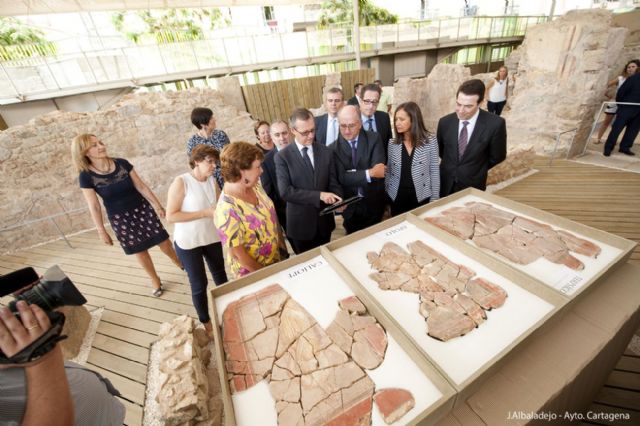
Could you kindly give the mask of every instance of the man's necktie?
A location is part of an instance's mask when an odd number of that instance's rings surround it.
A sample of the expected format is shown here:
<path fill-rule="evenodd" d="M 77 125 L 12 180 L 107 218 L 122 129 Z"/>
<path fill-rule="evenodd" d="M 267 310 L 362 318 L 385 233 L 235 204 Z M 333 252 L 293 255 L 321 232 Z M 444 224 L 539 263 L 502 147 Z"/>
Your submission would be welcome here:
<path fill-rule="evenodd" d="M 330 120 L 330 124 L 328 132 L 329 136 L 327 143 L 327 145 L 329 145 L 333 143 L 337 138 L 337 118 L 331 118 Z"/>
<path fill-rule="evenodd" d="M 366 130 L 369 131 L 374 131 L 373 126 L 373 118 L 369 118 L 367 121 L 367 126 L 368 126 Z"/>
<path fill-rule="evenodd" d="M 458 159 L 461 160 L 463 156 L 468 143 L 468 136 L 467 125 L 470 123 L 467 121 L 463 121 L 463 127 L 460 133 L 458 143 L 458 151 L 459 155 Z"/>
<path fill-rule="evenodd" d="M 314 168 L 312 163 L 308 154 L 308 147 L 304 147 L 303 146 L 302 151 L 303 160 L 308 167 L 313 173 Z"/>
<path fill-rule="evenodd" d="M 354 140 L 349 142 L 351 146 L 352 166 L 355 170 L 357 163 L 357 149 L 356 140 Z"/>

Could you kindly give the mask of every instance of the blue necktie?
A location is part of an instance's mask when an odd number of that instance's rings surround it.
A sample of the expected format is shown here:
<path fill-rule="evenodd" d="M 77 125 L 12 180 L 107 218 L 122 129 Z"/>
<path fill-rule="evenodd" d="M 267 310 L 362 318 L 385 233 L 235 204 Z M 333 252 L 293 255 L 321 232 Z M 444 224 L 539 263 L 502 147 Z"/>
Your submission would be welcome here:
<path fill-rule="evenodd" d="M 370 118 L 367 120 L 368 128 L 365 130 L 370 131 L 374 131 L 373 124 L 373 118 Z"/>
<path fill-rule="evenodd" d="M 355 170 L 357 163 L 357 149 L 356 140 L 354 140 L 349 142 L 351 146 L 352 166 Z"/>

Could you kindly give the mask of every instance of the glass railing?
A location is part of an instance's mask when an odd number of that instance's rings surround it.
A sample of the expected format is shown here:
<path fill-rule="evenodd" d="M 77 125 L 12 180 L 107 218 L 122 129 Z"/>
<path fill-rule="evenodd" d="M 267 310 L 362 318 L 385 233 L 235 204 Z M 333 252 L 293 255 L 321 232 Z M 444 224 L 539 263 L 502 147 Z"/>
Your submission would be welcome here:
<path fill-rule="evenodd" d="M 40 55 L 18 60 L 0 62 L 0 104 L 59 95 L 65 93 L 99 90 L 105 86 L 112 87 L 182 79 L 184 74 L 200 71 L 205 75 L 230 72 L 241 67 L 259 68 L 261 64 L 296 65 L 329 61 L 354 59 L 353 29 L 345 25 L 329 29 L 302 32 L 219 38 L 148 45 L 121 46 L 113 39 L 105 39 L 103 43 L 66 42 L 53 51 L 58 53 L 52 56 Z M 454 19 L 429 20 L 360 28 L 360 51 L 365 55 L 415 47 L 443 46 L 462 41 L 499 41 L 505 38 L 523 36 L 529 26 L 548 20 L 545 16 L 502 16 L 498 17 L 469 17 Z M 96 50 L 95 44 L 111 47 Z"/>

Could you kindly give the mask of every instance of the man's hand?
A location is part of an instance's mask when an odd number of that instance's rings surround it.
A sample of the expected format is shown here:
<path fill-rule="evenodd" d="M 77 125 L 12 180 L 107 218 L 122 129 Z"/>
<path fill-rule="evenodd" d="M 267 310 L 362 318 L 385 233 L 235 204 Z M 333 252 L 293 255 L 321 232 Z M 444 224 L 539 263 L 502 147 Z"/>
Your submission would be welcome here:
<path fill-rule="evenodd" d="M 18 301 L 17 304 L 20 320 L 6 307 L 0 308 L 0 350 L 9 358 L 16 354 L 36 340 L 50 328 L 51 324 L 47 315 L 40 307 L 34 304 L 30 305 L 23 301 Z"/>
<path fill-rule="evenodd" d="M 384 178 L 386 171 L 386 167 L 383 163 L 379 163 L 370 168 L 369 171 L 369 176 L 372 178 Z"/>
<path fill-rule="evenodd" d="M 335 194 L 330 192 L 320 192 L 320 200 L 327 204 L 333 204 L 337 202 L 342 201 L 342 198 Z"/>

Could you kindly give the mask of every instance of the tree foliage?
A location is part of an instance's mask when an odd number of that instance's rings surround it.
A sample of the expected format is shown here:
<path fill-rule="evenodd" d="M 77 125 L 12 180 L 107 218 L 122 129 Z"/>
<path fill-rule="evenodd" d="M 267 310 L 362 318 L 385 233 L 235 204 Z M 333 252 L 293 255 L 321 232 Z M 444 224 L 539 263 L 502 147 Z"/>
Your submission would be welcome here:
<path fill-rule="evenodd" d="M 333 24 L 342 23 L 353 23 L 353 5 L 352 0 L 330 0 L 324 2 L 321 7 L 322 11 L 318 24 L 318 28 L 325 28 Z M 365 26 L 389 24 L 393 24 L 398 22 L 398 16 L 391 13 L 385 9 L 375 6 L 368 0 L 358 0 L 359 4 L 359 26 Z"/>
<path fill-rule="evenodd" d="M 176 8 L 174 9 L 127 11 L 117 12 L 112 15 L 112 21 L 116 29 L 135 43 L 141 43 L 149 41 L 154 41 L 158 43 L 166 43 L 183 41 L 205 39 L 204 30 L 226 27 L 230 23 L 223 15 L 219 8 L 192 9 L 188 8 Z"/>
<path fill-rule="evenodd" d="M 15 18 L 9 17 L 0 17 L 0 60 L 13 60 L 31 57 L 53 55 L 57 52 L 55 44 L 46 40 L 42 31 L 30 27 Z"/>

